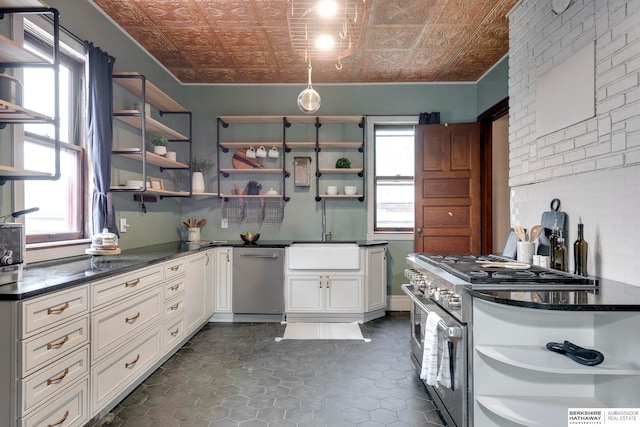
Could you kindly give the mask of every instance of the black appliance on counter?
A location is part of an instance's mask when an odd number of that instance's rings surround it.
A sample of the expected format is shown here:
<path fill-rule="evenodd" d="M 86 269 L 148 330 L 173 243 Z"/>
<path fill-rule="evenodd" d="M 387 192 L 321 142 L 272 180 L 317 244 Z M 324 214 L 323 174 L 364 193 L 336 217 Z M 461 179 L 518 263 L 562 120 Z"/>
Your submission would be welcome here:
<path fill-rule="evenodd" d="M 406 260 L 410 268 L 405 269 L 405 276 L 410 283 L 402 285 L 402 291 L 411 298 L 411 359 L 419 376 L 422 369 L 426 320 L 431 310 L 442 318 L 438 330 L 438 348 L 442 350 L 446 345 L 449 350 L 449 360 L 452 382 L 451 387 L 424 385 L 447 425 L 458 427 L 468 427 L 472 418 L 473 404 L 471 399 L 473 395 L 473 327 L 472 323 L 473 299 L 464 289 L 468 288 L 490 290 L 594 290 L 599 286 L 596 280 L 534 265 L 523 265 L 511 259 L 493 255 L 472 256 L 468 255 L 441 255 L 409 254 Z"/>

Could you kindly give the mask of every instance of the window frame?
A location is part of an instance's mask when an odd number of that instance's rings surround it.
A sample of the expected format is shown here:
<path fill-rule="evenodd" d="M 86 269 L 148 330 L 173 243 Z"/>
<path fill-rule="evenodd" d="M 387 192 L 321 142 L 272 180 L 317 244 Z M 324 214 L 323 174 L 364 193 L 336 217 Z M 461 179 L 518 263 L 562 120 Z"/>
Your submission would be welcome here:
<path fill-rule="evenodd" d="M 419 121 L 419 115 L 409 115 L 405 116 L 367 116 L 367 130 L 366 135 L 367 157 L 367 164 L 370 165 L 367 181 L 367 186 L 370 190 L 367 199 L 368 206 L 367 207 L 367 238 L 373 240 L 385 240 L 414 241 L 414 228 L 410 231 L 396 231 L 398 230 L 379 231 L 375 229 L 376 202 L 375 198 L 376 194 L 376 180 L 374 167 L 375 165 L 375 127 L 380 125 L 401 126 L 417 126 Z"/>
<path fill-rule="evenodd" d="M 58 237 L 63 240 L 40 239 L 44 243 L 29 243 L 33 239 L 28 239 L 25 254 L 25 262 L 29 263 L 80 255 L 89 247 L 90 239 L 86 237 L 88 232 L 88 223 L 90 216 L 89 208 L 87 204 L 87 197 L 91 189 L 91 183 L 88 179 L 90 165 L 87 158 L 86 143 L 86 112 L 85 87 L 86 81 L 85 44 L 73 36 L 68 34 L 62 28 L 59 34 L 60 46 L 59 57 L 61 62 L 66 61 L 69 56 L 70 60 L 81 63 L 79 78 L 74 88 L 82 91 L 84 97 L 77 103 L 78 92 L 73 93 L 77 126 L 73 134 L 70 130 L 72 141 L 77 141 L 77 145 L 60 142 L 62 150 L 68 149 L 81 153 L 78 164 L 81 169 L 80 177 L 82 190 L 78 191 L 78 208 L 82 210 L 82 215 L 78 219 L 81 233 L 57 233 Z M 53 21 L 47 17 L 35 14 L 13 14 L 12 19 L 12 24 L 11 38 L 18 44 L 23 44 L 27 31 L 37 40 L 42 40 L 47 57 L 51 56 L 53 50 L 52 46 L 53 34 Z M 13 181 L 12 207 L 14 211 L 25 209 L 25 181 Z M 12 127 L 13 140 L 17 141 L 29 138 L 34 142 L 41 143 L 39 135 L 31 134 L 27 135 L 24 125 L 18 124 Z M 13 151 L 14 164 L 24 164 L 23 151 L 17 143 Z M 22 77 L 24 71 L 18 67 L 15 71 L 17 77 Z M 25 217 L 17 218 L 18 222 L 25 223 Z M 49 139 L 54 142 L 54 137 Z"/>

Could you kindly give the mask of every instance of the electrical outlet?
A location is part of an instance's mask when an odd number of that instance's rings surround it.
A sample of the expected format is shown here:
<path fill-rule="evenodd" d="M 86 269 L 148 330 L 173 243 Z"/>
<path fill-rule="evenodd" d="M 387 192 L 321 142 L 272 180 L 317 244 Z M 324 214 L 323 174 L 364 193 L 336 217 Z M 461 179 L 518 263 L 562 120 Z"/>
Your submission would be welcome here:
<path fill-rule="evenodd" d="M 126 233 L 127 229 L 129 227 L 129 223 L 128 225 L 127 222 L 126 218 L 120 218 L 120 232 L 122 233 Z"/>
<path fill-rule="evenodd" d="M 221 221 L 221 228 L 226 229 L 228 228 L 228 220 L 227 218 L 223 218 Z"/>

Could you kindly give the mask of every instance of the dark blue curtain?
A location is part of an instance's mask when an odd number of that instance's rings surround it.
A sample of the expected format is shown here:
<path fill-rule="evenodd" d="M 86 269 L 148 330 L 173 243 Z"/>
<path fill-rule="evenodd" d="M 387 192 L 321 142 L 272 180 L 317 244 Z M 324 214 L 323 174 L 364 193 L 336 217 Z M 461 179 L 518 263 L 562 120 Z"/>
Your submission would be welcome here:
<path fill-rule="evenodd" d="M 111 178 L 112 127 L 113 107 L 113 91 L 112 80 L 115 58 L 89 43 L 88 48 L 89 87 L 88 102 L 89 106 L 88 111 L 89 132 L 88 143 L 89 153 L 93 166 L 93 178 L 94 188 L 92 198 L 92 217 L 93 234 L 100 233 L 105 227 L 112 233 L 118 234 L 115 222 L 115 213 L 110 192 Z"/>

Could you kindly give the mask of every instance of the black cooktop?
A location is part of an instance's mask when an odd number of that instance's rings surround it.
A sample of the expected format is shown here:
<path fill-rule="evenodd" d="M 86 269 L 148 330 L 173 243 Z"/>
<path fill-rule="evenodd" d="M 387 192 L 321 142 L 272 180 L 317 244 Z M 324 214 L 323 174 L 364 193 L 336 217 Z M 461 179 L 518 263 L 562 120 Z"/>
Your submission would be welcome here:
<path fill-rule="evenodd" d="M 484 263 L 495 263 L 514 262 L 514 260 L 493 255 L 472 256 L 466 255 L 447 255 L 449 256 L 419 254 L 418 258 L 430 264 L 438 267 L 461 279 L 473 284 L 494 283 L 548 283 L 571 284 L 583 284 L 594 285 L 595 281 L 587 277 L 580 276 L 569 273 L 533 265 L 523 268 L 511 268 L 482 265 Z"/>

